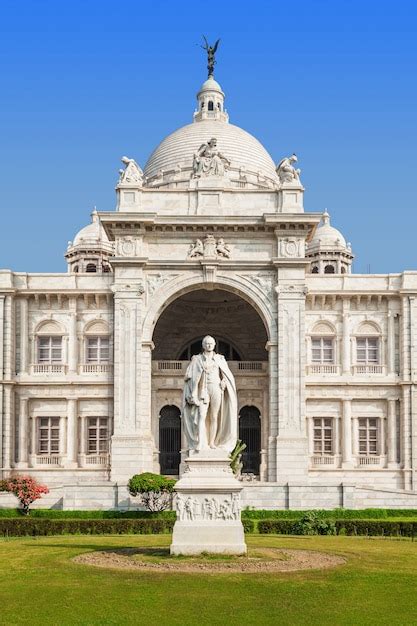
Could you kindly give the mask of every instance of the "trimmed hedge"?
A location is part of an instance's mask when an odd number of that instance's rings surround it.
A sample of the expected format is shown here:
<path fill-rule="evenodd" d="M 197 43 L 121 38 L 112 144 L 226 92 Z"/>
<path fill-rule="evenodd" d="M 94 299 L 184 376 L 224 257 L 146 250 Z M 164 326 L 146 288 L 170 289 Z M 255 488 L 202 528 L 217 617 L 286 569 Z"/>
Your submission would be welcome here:
<path fill-rule="evenodd" d="M 175 521 L 176 517 L 175 511 L 164 511 L 156 513 L 148 511 L 139 511 L 135 510 L 129 511 L 105 510 L 70 510 L 48 509 L 30 509 L 29 514 L 30 518 L 59 519 L 85 519 L 89 520 L 96 519 L 166 519 Z M 0 509 L 0 519 L 5 518 L 22 518 L 22 513 L 20 509 L 16 508 L 14 509 Z"/>
<path fill-rule="evenodd" d="M 0 519 L 0 536 L 42 536 L 72 534 L 89 534 L 93 535 L 108 534 L 153 534 L 168 533 L 172 532 L 174 523 L 172 520 L 156 519 L 141 519 L 87 520 L 82 519 L 74 520 L 52 520 L 37 518 L 12 518 Z"/>
<path fill-rule="evenodd" d="M 362 519 L 369 519 L 376 520 L 380 519 L 401 518 L 417 519 L 417 509 L 368 509 L 356 510 L 339 508 L 331 510 L 319 509 L 313 511 L 318 515 L 326 519 L 340 519 L 344 520 L 351 519 L 357 520 Z M 283 519 L 296 520 L 301 518 L 306 514 L 306 510 L 258 510 L 247 508 L 242 511 L 242 518 L 261 520 Z"/>
<path fill-rule="evenodd" d="M 128 519 L 99 520 L 71 519 L 53 520 L 20 516 L 20 518 L 8 518 L 0 519 L 0 536 L 46 536 L 70 534 L 88 534 L 92 535 L 111 534 L 152 534 L 171 533 L 174 525 L 174 519 Z M 243 520 L 244 531 L 249 533 L 254 531 L 254 523 L 250 520 Z"/>
<path fill-rule="evenodd" d="M 336 532 L 338 535 L 359 536 L 381 536 L 392 537 L 394 536 L 414 538 L 417 534 L 417 521 L 368 520 L 361 519 L 357 520 L 335 520 Z M 296 520 L 260 520 L 257 525 L 258 532 L 262 534 L 296 534 L 297 524 Z"/>

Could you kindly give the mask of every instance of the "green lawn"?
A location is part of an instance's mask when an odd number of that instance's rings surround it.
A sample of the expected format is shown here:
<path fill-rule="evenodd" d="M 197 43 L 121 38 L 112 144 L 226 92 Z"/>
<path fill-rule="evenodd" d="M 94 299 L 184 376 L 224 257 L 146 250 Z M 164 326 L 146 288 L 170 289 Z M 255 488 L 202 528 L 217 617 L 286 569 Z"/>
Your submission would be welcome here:
<path fill-rule="evenodd" d="M 133 624 L 137 625 L 194 624 L 202 625 L 231 624 L 329 624 L 333 625 L 394 624 L 405 626 L 417 623 L 417 544 L 407 540 L 336 537 L 305 537 L 247 536 L 248 546 L 297 548 L 327 551 L 346 556 L 348 563 L 344 566 L 331 570 L 275 574 L 168 574 L 98 569 L 73 563 L 70 558 L 83 552 L 112 547 L 168 546 L 171 536 L 130 535 L 126 536 L 77 536 L 0 539 L 0 624 L 61 625 L 73 624 L 94 625 Z"/>

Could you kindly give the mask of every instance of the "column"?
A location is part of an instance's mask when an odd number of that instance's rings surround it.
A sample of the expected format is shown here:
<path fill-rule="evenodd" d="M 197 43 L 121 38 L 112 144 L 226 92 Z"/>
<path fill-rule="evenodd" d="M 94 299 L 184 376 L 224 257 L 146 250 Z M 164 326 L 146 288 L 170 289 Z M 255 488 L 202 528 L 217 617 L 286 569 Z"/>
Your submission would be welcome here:
<path fill-rule="evenodd" d="M 396 409 L 397 403 L 396 399 L 388 399 L 387 422 L 387 456 L 388 468 L 398 468 L 397 457 L 397 418 Z"/>
<path fill-rule="evenodd" d="M 386 432 L 385 417 L 381 416 L 379 421 L 380 425 L 379 432 L 380 439 L 379 446 L 379 454 L 382 462 L 382 466 L 385 466 L 386 456 Z"/>
<path fill-rule="evenodd" d="M 29 339 L 28 338 L 28 299 L 24 296 L 20 301 L 20 373 L 26 374 L 28 370 Z"/>
<path fill-rule="evenodd" d="M 87 438 L 87 426 L 88 418 L 85 416 L 80 416 L 80 442 L 79 453 L 78 458 L 79 466 L 85 467 L 86 463 Z"/>
<path fill-rule="evenodd" d="M 335 463 L 336 467 L 340 467 L 341 454 L 340 437 L 340 422 L 341 420 L 339 416 L 334 418 L 334 449 Z"/>
<path fill-rule="evenodd" d="M 37 444 L 37 420 L 36 416 L 32 416 L 31 421 L 30 430 L 31 428 L 31 444 L 30 449 L 31 447 L 30 455 L 29 459 L 31 468 L 36 466 Z"/>
<path fill-rule="evenodd" d="M 28 446 L 29 426 L 28 403 L 29 402 L 27 397 L 20 397 L 19 402 L 19 420 L 18 443 L 18 468 L 26 468 L 28 465 Z"/>
<path fill-rule="evenodd" d="M 342 301 L 342 374 L 351 374 L 351 362 L 350 358 L 351 350 L 351 346 L 349 328 L 349 322 L 350 300 L 347 298 L 343 298 Z"/>
<path fill-rule="evenodd" d="M 70 312 L 69 326 L 68 347 L 68 369 L 70 373 L 77 373 L 77 352 L 78 354 L 77 345 L 77 298 L 70 298 L 69 304 Z"/>
<path fill-rule="evenodd" d="M 387 371 L 388 375 L 395 373 L 395 335 L 394 318 L 394 314 L 390 307 L 390 301 L 388 301 L 388 325 L 387 348 Z"/>
<path fill-rule="evenodd" d="M 0 294 L 0 383 L 3 379 L 4 347 L 4 310 L 5 296 Z M 4 419 L 4 389 L 2 384 L 0 384 L 0 478 L 1 476 L 1 469 L 4 465 L 3 452 L 3 443 L 4 435 L 3 437 Z"/>
<path fill-rule="evenodd" d="M 12 386 L 9 384 L 4 386 L 4 401 L 3 405 L 4 409 L 3 420 L 3 467 L 6 469 L 10 469 L 12 465 L 12 461 L 13 439 L 14 421 L 12 418 L 14 411 L 13 407 L 14 403 L 14 394 Z"/>
<path fill-rule="evenodd" d="M 314 418 L 309 416 L 307 418 L 308 441 L 308 453 L 310 457 L 314 455 Z"/>
<path fill-rule="evenodd" d="M 359 447 L 359 418 L 355 416 L 352 419 L 352 445 L 353 459 L 354 465 L 358 465 Z"/>
<path fill-rule="evenodd" d="M 68 399 L 67 402 L 67 458 L 65 466 L 68 467 L 73 468 L 77 467 L 78 439 L 77 424 L 77 399 Z"/>
<path fill-rule="evenodd" d="M 352 458 L 352 430 L 351 407 L 351 399 L 347 399 L 343 401 L 342 433 L 342 468 L 349 469 L 353 467 Z"/>

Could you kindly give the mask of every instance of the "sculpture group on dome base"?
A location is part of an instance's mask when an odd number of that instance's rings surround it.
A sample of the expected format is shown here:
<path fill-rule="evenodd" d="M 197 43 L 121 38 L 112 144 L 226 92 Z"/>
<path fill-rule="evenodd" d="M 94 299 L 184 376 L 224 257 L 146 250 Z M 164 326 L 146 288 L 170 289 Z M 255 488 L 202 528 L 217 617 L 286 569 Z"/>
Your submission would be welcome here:
<path fill-rule="evenodd" d="M 202 144 L 194 155 L 193 160 L 193 172 L 192 177 L 195 178 L 214 176 L 221 177 L 225 175 L 225 171 L 229 168 L 231 163 L 217 148 L 217 138 L 212 138 L 207 142 Z"/>

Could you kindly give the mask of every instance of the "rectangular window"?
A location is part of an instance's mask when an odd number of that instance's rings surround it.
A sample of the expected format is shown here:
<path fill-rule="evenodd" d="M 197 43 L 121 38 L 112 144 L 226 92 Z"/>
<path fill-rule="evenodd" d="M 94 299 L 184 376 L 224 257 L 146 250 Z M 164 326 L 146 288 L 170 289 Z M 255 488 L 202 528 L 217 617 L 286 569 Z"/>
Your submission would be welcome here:
<path fill-rule="evenodd" d="M 313 443 L 314 447 L 313 452 L 314 455 L 333 455 L 333 418 L 313 418 L 313 425 L 314 429 L 313 436 Z"/>
<path fill-rule="evenodd" d="M 87 337 L 87 353 L 86 355 L 87 363 L 109 363 L 109 338 L 104 336 L 97 336 L 93 337 Z"/>
<path fill-rule="evenodd" d="M 312 339 L 312 363 L 329 364 L 334 364 L 334 342 L 333 338 L 317 337 Z"/>
<path fill-rule="evenodd" d="M 357 350 L 357 362 L 360 364 L 379 364 L 379 342 L 378 338 L 370 337 L 365 337 L 359 338 L 359 336 L 356 340 Z"/>
<path fill-rule="evenodd" d="M 87 444 L 87 454 L 106 454 L 108 451 L 109 434 L 108 429 L 108 423 L 109 421 L 107 417 L 89 417 L 88 420 L 87 435 L 88 439 Z"/>
<path fill-rule="evenodd" d="M 378 455 L 379 442 L 378 441 L 378 418 L 359 418 L 359 455 Z"/>
<path fill-rule="evenodd" d="M 38 363 L 62 363 L 62 337 L 58 336 L 39 336 L 38 339 Z"/>
<path fill-rule="evenodd" d="M 59 453 L 59 425 L 60 417 L 40 417 L 38 420 L 38 439 L 37 454 L 50 455 Z"/>

